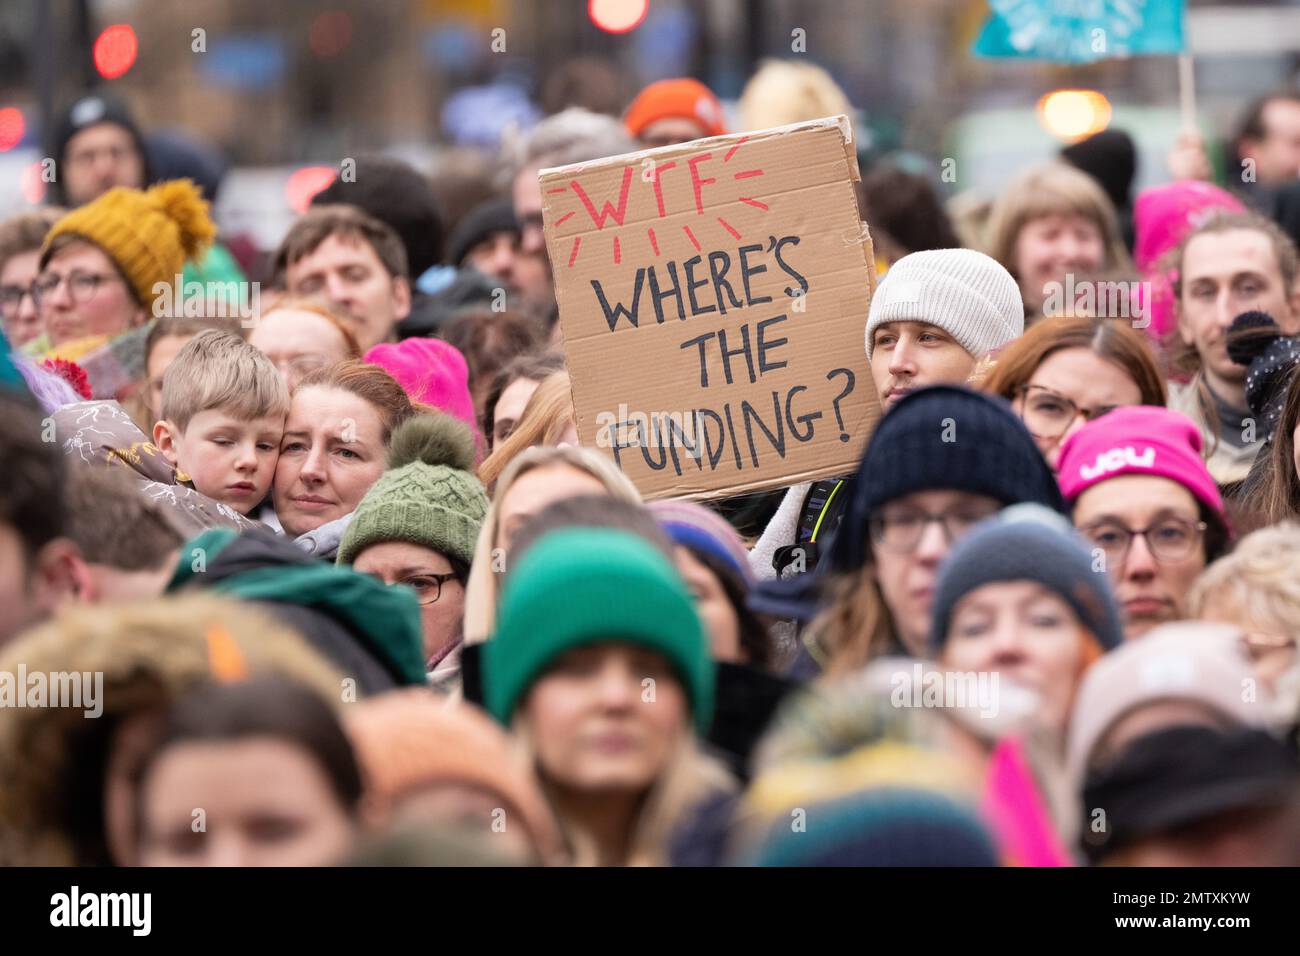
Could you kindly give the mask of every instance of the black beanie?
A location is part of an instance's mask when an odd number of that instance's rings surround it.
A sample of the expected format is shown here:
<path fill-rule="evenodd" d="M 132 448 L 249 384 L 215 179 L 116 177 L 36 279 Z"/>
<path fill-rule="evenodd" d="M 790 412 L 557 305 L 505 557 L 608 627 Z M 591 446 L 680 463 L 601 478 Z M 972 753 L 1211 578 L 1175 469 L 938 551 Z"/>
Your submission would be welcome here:
<path fill-rule="evenodd" d="M 77 99 L 58 115 L 51 125 L 49 154 L 56 162 L 56 175 L 48 194 L 48 202 L 53 205 L 67 205 L 69 201 L 63 187 L 65 154 L 69 141 L 82 130 L 103 123 L 110 123 L 122 127 L 130 134 L 141 159 L 144 172 L 144 187 L 152 183 L 152 171 L 145 142 L 125 103 L 110 94 L 94 92 Z"/>
<path fill-rule="evenodd" d="M 1102 188 L 1117 210 L 1122 210 L 1130 204 L 1131 191 L 1137 168 L 1137 155 L 1133 139 L 1123 130 L 1107 129 L 1061 149 L 1061 156 L 1071 165 L 1090 175 Z"/>
<path fill-rule="evenodd" d="M 1027 430 L 1004 400 L 957 386 L 936 386 L 909 393 L 882 417 L 868 445 L 855 476 L 843 486 L 852 497 L 827 548 L 827 555 L 812 571 L 757 583 L 746 600 L 752 610 L 777 617 L 809 620 L 816 611 L 826 583 L 833 573 L 858 571 L 868 558 L 867 530 L 869 517 L 885 503 L 918 490 L 956 490 L 988 495 L 1005 505 L 1023 502 L 1037 503 L 1064 515 L 1068 513 L 1055 478 Z"/>
<path fill-rule="evenodd" d="M 312 197 L 311 206 L 342 203 L 357 207 L 392 228 L 406 249 L 409 276 L 413 282 L 439 262 L 443 252 L 445 226 L 436 196 L 427 178 L 407 162 L 391 156 L 370 154 L 356 157 L 351 176 L 338 175 L 322 190 Z"/>
<path fill-rule="evenodd" d="M 854 571 L 866 563 L 869 548 L 867 540 L 868 520 L 883 504 L 913 492 L 929 490 L 954 490 L 986 495 L 1006 505 L 1022 502 L 1038 503 L 1065 515 L 1067 509 L 1054 476 L 1027 429 L 1003 400 L 962 387 L 944 385 L 921 389 L 907 394 L 880 420 L 859 465 L 852 500 L 831 545 L 831 564 L 833 571 Z"/>
<path fill-rule="evenodd" d="M 454 229 L 448 243 L 447 263 L 458 268 L 472 248 L 481 241 L 498 232 L 512 232 L 518 236 L 521 232 L 510 199 L 492 199 L 479 204 L 467 213 Z"/>
<path fill-rule="evenodd" d="M 1239 728 L 1224 730 L 1206 726 L 1178 725 L 1150 732 L 1130 742 L 1113 759 L 1087 773 L 1081 796 L 1085 814 L 1080 833 L 1083 850 L 1094 865 L 1118 850 L 1155 835 L 1176 830 L 1233 811 L 1256 810 L 1283 805 L 1300 791 L 1300 767 L 1292 750 L 1262 730 Z M 1091 812 L 1099 807 L 1106 811 L 1106 827 L 1095 830 Z"/>

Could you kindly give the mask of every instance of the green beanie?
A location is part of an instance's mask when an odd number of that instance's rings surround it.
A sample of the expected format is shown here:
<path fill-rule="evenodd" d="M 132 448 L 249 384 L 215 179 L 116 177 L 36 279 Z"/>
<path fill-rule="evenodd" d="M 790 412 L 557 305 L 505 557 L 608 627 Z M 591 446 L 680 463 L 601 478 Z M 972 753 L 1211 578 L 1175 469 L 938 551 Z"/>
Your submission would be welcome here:
<path fill-rule="evenodd" d="M 467 427 L 449 416 L 439 414 L 414 416 L 395 429 L 389 444 L 388 469 L 367 492 L 355 510 L 351 521 L 341 540 L 337 554 L 338 564 L 350 564 L 369 545 L 388 541 L 402 541 L 420 545 L 468 565 L 472 563 L 480 528 L 489 505 L 482 485 L 472 473 L 474 458 L 474 439 Z"/>
<path fill-rule="evenodd" d="M 669 560 L 647 542 L 629 532 L 603 528 L 566 528 L 543 535 L 509 570 L 498 611 L 496 632 L 484 651 L 484 688 L 488 711 L 507 726 L 522 696 L 556 657 L 573 648 L 605 641 L 632 643 L 662 653 L 674 667 L 690 699 L 697 729 L 702 736 L 709 728 L 713 710 L 714 669 L 702 627 L 689 592 Z"/>

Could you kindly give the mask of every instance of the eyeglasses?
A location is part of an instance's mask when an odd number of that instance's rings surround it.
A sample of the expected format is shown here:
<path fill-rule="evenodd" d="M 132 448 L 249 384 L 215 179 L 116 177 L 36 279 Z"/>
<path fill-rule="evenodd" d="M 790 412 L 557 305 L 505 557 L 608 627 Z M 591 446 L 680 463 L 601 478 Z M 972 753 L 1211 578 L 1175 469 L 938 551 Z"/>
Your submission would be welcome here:
<path fill-rule="evenodd" d="M 1118 406 L 1110 405 L 1089 409 L 1081 408 L 1071 400 L 1042 386 L 1032 385 L 1022 385 L 1019 390 L 1022 400 L 1020 417 L 1033 436 L 1043 439 L 1059 439 L 1081 415 L 1085 421 L 1092 421 L 1114 410 Z"/>
<path fill-rule="evenodd" d="M 998 508 L 961 508 L 939 513 L 931 513 L 915 508 L 904 508 L 887 510 L 871 518 L 868 524 L 872 539 L 876 544 L 896 553 L 909 553 L 915 550 L 929 525 L 938 522 L 942 528 L 946 541 L 950 545 L 969 531 L 974 525 L 997 512 Z"/>
<path fill-rule="evenodd" d="M 414 591 L 418 605 L 423 606 L 432 605 L 440 599 L 443 584 L 458 577 L 454 571 L 442 574 L 417 574 L 398 582 L 392 586 L 405 586 Z"/>
<path fill-rule="evenodd" d="M 9 318 L 16 317 L 20 311 L 23 298 L 32 292 L 31 288 L 18 285 L 5 285 L 0 287 L 0 313 Z"/>
<path fill-rule="evenodd" d="M 46 297 L 54 293 L 61 284 L 67 282 L 70 296 L 75 303 L 82 304 L 93 298 L 102 284 L 116 280 L 120 281 L 120 277 L 112 273 L 98 274 L 75 272 L 66 277 L 51 273 L 41 275 L 32 284 L 30 291 L 35 305 L 39 308 Z"/>
<path fill-rule="evenodd" d="M 1191 556 L 1201 542 L 1207 526 L 1204 521 L 1191 522 L 1176 518 L 1168 518 L 1142 529 L 1133 529 L 1112 521 L 1099 522 L 1080 528 L 1081 532 L 1104 552 L 1108 561 L 1118 566 L 1126 559 L 1134 537 L 1141 536 L 1154 559 L 1161 563 L 1181 561 Z"/>

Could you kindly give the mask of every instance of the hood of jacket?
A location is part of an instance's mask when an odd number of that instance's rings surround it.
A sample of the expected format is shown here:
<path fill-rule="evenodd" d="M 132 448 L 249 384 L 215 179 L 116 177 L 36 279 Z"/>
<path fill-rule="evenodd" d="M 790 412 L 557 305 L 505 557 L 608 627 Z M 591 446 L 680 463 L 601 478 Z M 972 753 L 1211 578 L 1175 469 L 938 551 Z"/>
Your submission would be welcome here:
<path fill-rule="evenodd" d="M 183 546 L 181 559 L 166 590 L 170 593 L 203 587 L 251 601 L 267 603 L 356 682 L 363 695 L 402 685 L 424 683 L 426 679 L 418 604 L 409 592 L 392 588 L 367 575 L 317 560 L 290 541 L 258 528 L 240 535 L 225 529 L 210 529 Z"/>

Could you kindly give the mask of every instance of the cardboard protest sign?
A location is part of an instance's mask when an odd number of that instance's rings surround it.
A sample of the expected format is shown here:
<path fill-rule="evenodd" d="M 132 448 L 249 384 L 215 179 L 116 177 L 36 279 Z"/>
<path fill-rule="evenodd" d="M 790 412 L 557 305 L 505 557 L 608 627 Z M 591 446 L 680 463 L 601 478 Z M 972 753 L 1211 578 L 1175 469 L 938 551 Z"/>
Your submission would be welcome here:
<path fill-rule="evenodd" d="M 608 453 L 646 497 L 720 497 L 853 471 L 879 411 L 865 353 L 864 332 L 874 280 L 872 244 L 859 218 L 852 184 L 859 176 L 848 120 L 838 117 L 752 133 L 719 137 L 540 171 L 545 231 L 554 277 L 580 442 Z"/>

